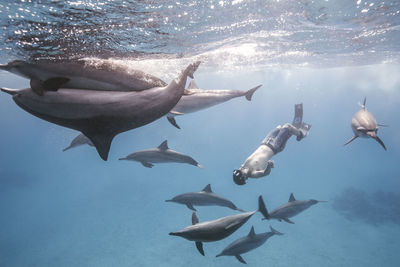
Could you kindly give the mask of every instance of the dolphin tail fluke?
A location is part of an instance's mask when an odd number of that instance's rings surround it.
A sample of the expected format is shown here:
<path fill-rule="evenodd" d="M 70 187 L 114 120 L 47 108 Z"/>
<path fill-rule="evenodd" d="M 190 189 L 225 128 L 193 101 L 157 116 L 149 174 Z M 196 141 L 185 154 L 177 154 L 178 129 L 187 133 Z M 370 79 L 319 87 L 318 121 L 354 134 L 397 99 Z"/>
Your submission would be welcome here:
<path fill-rule="evenodd" d="M 271 232 L 275 235 L 282 235 L 284 234 L 276 230 L 271 226 L 270 227 Z"/>
<path fill-rule="evenodd" d="M 0 88 L 1 90 L 2 91 L 11 95 L 15 95 L 17 94 L 19 90 L 7 88 Z"/>
<path fill-rule="evenodd" d="M 175 127 L 178 129 L 181 129 L 179 125 L 177 123 L 174 117 L 170 116 L 167 116 L 168 121 Z"/>
<path fill-rule="evenodd" d="M 200 253 L 201 255 L 205 256 L 204 250 L 203 247 L 203 243 L 198 241 L 196 243 L 195 241 L 196 247 Z"/>
<path fill-rule="evenodd" d="M 381 139 L 377 136 L 374 138 L 386 151 L 387 149 L 385 145 Z"/>
<path fill-rule="evenodd" d="M 88 137 L 92 142 L 96 148 L 97 151 L 101 158 L 105 161 L 107 161 L 110 148 L 113 139 L 115 135 L 116 134 L 93 134 L 84 132 L 84 135 Z"/>
<path fill-rule="evenodd" d="M 253 95 L 255 91 L 261 87 L 263 85 L 259 85 L 251 89 L 246 92 L 245 96 L 248 101 L 251 101 Z"/>
<path fill-rule="evenodd" d="M 344 146 L 345 146 L 353 141 L 357 138 L 359 137 L 357 136 L 353 136 L 350 140 L 345 143 Z"/>
<path fill-rule="evenodd" d="M 269 219 L 270 218 L 270 214 L 269 216 L 267 209 L 263 200 L 262 196 L 260 194 L 258 201 L 258 211 L 261 212 L 265 219 Z"/>

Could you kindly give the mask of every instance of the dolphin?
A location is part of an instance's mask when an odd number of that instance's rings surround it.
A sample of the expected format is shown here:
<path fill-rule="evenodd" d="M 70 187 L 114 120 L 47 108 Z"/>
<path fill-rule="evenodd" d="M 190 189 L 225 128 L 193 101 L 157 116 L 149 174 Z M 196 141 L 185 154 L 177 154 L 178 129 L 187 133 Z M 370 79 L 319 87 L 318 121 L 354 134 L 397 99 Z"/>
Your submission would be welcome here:
<path fill-rule="evenodd" d="M 177 128 L 180 129 L 179 125 L 176 123 L 175 116 L 194 112 L 211 107 L 218 104 L 225 102 L 238 97 L 245 96 L 248 101 L 251 101 L 253 95 L 256 90 L 263 85 L 259 85 L 247 91 L 233 90 L 211 90 L 199 89 L 194 80 L 192 80 L 189 85 L 184 94 L 178 103 L 167 116 L 168 121 Z"/>
<path fill-rule="evenodd" d="M 211 242 L 221 240 L 227 237 L 237 230 L 253 216 L 257 212 L 261 212 L 265 218 L 268 214 L 263 201 L 262 196 L 259 196 L 258 203 L 258 210 L 252 211 L 224 217 L 214 220 L 200 223 L 197 217 L 195 212 L 193 212 L 192 217 L 192 225 L 187 227 L 182 230 L 175 232 L 168 233 L 170 234 L 168 235 L 179 236 L 191 241 L 195 241 L 198 251 L 204 256 L 203 246 L 202 242 Z"/>
<path fill-rule="evenodd" d="M 129 91 L 131 92 L 115 91 L 77 90 L 78 89 L 61 88 L 56 91 L 49 91 L 43 96 L 39 96 L 30 88 L 19 90 L 1 88 L 1 90 L 11 95 L 18 106 L 30 113 L 44 120 L 82 132 L 85 136 L 89 138 L 96 148 L 100 156 L 103 160 L 107 160 L 112 140 L 118 134 L 129 130 L 137 128 L 152 122 L 168 113 L 176 104 L 184 93 L 187 76 L 192 77 L 201 62 L 195 62 L 187 67 L 177 78 L 173 80 L 166 87 L 157 87 L 141 91 Z"/>
<path fill-rule="evenodd" d="M 248 235 L 237 240 L 233 242 L 224 249 L 220 254 L 216 255 L 216 257 L 225 256 L 234 256 L 242 263 L 247 264 L 241 255 L 250 251 L 262 245 L 271 237 L 275 235 L 284 235 L 270 226 L 271 232 L 267 232 L 258 234 L 255 234 L 253 225 Z"/>
<path fill-rule="evenodd" d="M 307 209 L 311 206 L 316 204 L 319 202 L 325 202 L 327 201 L 312 200 L 314 199 L 304 200 L 296 200 L 292 192 L 291 194 L 288 202 L 282 205 L 274 210 L 270 213 L 267 212 L 267 216 L 262 220 L 268 219 L 266 220 L 275 219 L 276 219 L 280 221 L 284 221 L 288 223 L 295 224 L 288 218 L 295 216 L 303 211 Z"/>
<path fill-rule="evenodd" d="M 167 140 L 165 140 L 156 148 L 149 149 L 136 152 L 130 154 L 124 158 L 120 158 L 119 160 L 127 160 L 136 161 L 140 162 L 143 166 L 150 168 L 154 166 L 152 163 L 168 163 L 172 162 L 181 163 L 185 163 L 196 166 L 200 168 L 204 168 L 198 162 L 191 157 L 173 150 L 169 149 L 167 142 Z"/>
<path fill-rule="evenodd" d="M 97 64 L 90 64 L 82 59 L 74 61 L 73 60 L 53 62 L 55 61 L 40 61 L 32 63 L 18 60 L 7 63 L 9 64 L 0 65 L 0 69 L 5 70 L 23 77 L 30 79 L 30 85 L 33 91 L 40 95 L 47 91 L 55 91 L 60 88 L 96 90 L 134 91 L 150 89 L 156 87 L 162 87 L 168 85 L 163 81 L 156 77 L 138 70 L 130 68 L 121 64 L 112 64 L 103 60 Z"/>
<path fill-rule="evenodd" d="M 212 192 L 211 186 L 209 183 L 202 191 L 198 192 L 185 193 L 174 197 L 170 200 L 166 200 L 166 202 L 174 202 L 186 205 L 190 210 L 197 211 L 193 206 L 210 206 L 214 205 L 219 206 L 226 207 L 243 212 L 245 212 L 238 208 L 230 201 Z"/>
<path fill-rule="evenodd" d="M 366 109 L 366 97 L 363 102 L 362 109 L 355 113 L 352 119 L 351 127 L 355 135 L 348 141 L 344 145 L 348 144 L 354 140 L 359 137 L 366 138 L 372 138 L 376 140 L 385 150 L 387 150 L 385 145 L 381 139 L 377 136 L 378 126 L 386 126 L 381 124 L 378 124 L 373 114 Z"/>
<path fill-rule="evenodd" d="M 63 149 L 62 151 L 64 152 L 72 148 L 79 146 L 84 145 L 86 144 L 90 146 L 94 146 L 90 139 L 85 136 L 85 135 L 81 133 L 73 139 L 69 146 Z"/>

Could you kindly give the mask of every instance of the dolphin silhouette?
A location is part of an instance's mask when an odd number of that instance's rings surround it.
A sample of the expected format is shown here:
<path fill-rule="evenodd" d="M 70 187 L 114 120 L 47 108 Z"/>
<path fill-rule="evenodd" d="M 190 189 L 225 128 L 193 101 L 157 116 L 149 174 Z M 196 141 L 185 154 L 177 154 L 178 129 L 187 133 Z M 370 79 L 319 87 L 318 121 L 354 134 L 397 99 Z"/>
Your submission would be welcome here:
<path fill-rule="evenodd" d="M 194 80 L 192 80 L 186 90 L 184 95 L 177 104 L 167 116 L 168 121 L 177 128 L 180 129 L 179 125 L 176 123 L 175 116 L 182 115 L 194 112 L 211 107 L 238 97 L 245 96 L 248 101 L 251 101 L 253 95 L 256 90 L 263 85 L 259 85 L 247 91 L 233 90 L 211 90 L 199 89 Z"/>
<path fill-rule="evenodd" d="M 184 93 L 187 76 L 192 77 L 199 65 L 199 61 L 188 66 L 177 78 L 173 80 L 166 87 L 157 87 L 141 91 L 132 91 L 128 92 L 118 91 L 107 91 L 81 90 L 65 88 L 61 88 L 56 91 L 50 91 L 42 96 L 37 95 L 31 88 L 19 90 L 15 90 L 3 88 L 1 90 L 12 95 L 16 104 L 26 111 L 40 118 L 53 123 L 79 131 L 89 138 L 96 148 L 100 156 L 103 160 L 107 160 L 111 144 L 114 137 L 120 133 L 146 125 L 163 116 L 171 110 L 176 104 Z"/>
<path fill-rule="evenodd" d="M 355 113 L 352 119 L 351 127 L 355 135 L 348 141 L 344 145 L 348 144 L 354 140 L 359 137 L 366 138 L 372 138 L 376 140 L 385 150 L 387 150 L 385 145 L 381 139 L 377 136 L 378 126 L 386 126 L 381 124 L 378 124 L 373 114 L 366 109 L 366 97 L 363 102 L 362 109 Z"/>
<path fill-rule="evenodd" d="M 243 212 L 244 211 L 238 208 L 230 201 L 212 192 L 211 186 L 209 183 L 204 189 L 199 192 L 193 192 L 181 194 L 174 197 L 170 200 L 166 200 L 166 202 L 173 202 L 183 204 L 187 206 L 190 210 L 197 211 L 193 206 L 211 206 L 213 205 L 226 207 Z"/>
<path fill-rule="evenodd" d="M 233 242 L 224 249 L 220 254 L 216 255 L 216 257 L 225 256 L 234 256 L 242 263 L 246 264 L 245 260 L 240 255 L 250 251 L 262 245 L 271 237 L 275 235 L 284 235 L 270 226 L 271 232 L 267 232 L 258 234 L 255 234 L 253 225 L 248 235 L 237 240 Z"/>
<path fill-rule="evenodd" d="M 258 203 L 258 209 L 254 211 L 241 213 L 220 218 L 215 220 L 202 222 L 200 224 L 195 212 L 193 212 L 192 217 L 192 225 L 187 227 L 182 230 L 175 232 L 168 233 L 170 234 L 168 235 L 179 236 L 191 241 L 195 241 L 198 251 L 204 256 L 203 246 L 202 242 L 209 242 L 221 240 L 227 237 L 237 230 L 253 216 L 257 212 L 261 212 L 265 218 L 268 214 L 266 210 L 265 205 L 263 201 L 262 196 L 259 196 Z"/>
<path fill-rule="evenodd" d="M 173 162 L 180 163 L 185 163 L 196 166 L 200 168 L 203 168 L 198 162 L 191 157 L 173 150 L 169 149 L 167 142 L 167 139 L 156 148 L 149 149 L 136 152 L 133 153 L 124 158 L 120 158 L 119 160 L 128 160 L 137 161 L 141 163 L 144 167 L 152 168 L 154 163 L 169 163 Z"/>
<path fill-rule="evenodd" d="M 23 77 L 30 79 L 30 85 L 33 91 L 40 95 L 47 91 L 55 91 L 61 88 L 97 90 L 134 91 L 144 90 L 156 87 L 160 87 L 168 85 L 163 81 L 156 77 L 120 64 L 112 63 L 105 61 L 100 61 L 95 64 L 91 64 L 86 61 L 82 60 L 48 61 L 40 61 L 32 63 L 18 60 L 7 63 L 9 64 L 0 65 L 0 69 L 5 70 Z"/>

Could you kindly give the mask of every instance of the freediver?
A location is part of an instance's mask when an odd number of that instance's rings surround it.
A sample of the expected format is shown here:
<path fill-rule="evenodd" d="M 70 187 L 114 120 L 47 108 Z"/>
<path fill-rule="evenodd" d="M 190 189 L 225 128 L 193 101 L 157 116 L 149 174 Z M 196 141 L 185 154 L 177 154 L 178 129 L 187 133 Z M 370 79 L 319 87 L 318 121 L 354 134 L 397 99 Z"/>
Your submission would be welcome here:
<path fill-rule="evenodd" d="M 233 180 L 238 185 L 245 185 L 247 178 L 260 178 L 269 175 L 273 167 L 274 169 L 274 162 L 270 159 L 278 153 L 284 150 L 286 143 L 291 136 L 295 135 L 298 142 L 308 135 L 311 125 L 306 123 L 302 122 L 303 112 L 303 104 L 295 104 L 295 115 L 292 124 L 287 123 L 282 126 L 280 124 L 266 136 L 259 147 L 251 154 L 241 166 L 240 168 L 233 171 Z"/>

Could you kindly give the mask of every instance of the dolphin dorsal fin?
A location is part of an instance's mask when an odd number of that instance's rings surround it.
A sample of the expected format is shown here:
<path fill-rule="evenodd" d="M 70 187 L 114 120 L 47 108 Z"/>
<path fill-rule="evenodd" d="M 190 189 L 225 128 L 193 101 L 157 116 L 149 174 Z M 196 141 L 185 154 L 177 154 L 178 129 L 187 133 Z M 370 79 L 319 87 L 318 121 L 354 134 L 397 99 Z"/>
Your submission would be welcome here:
<path fill-rule="evenodd" d="M 255 235 L 254 227 L 253 225 L 248 235 L 248 237 L 254 237 Z"/>
<path fill-rule="evenodd" d="M 188 89 L 199 89 L 199 88 L 195 82 L 194 80 L 191 80 L 187 88 Z"/>
<path fill-rule="evenodd" d="M 202 191 L 209 193 L 212 193 L 211 185 L 209 183 Z"/>
<path fill-rule="evenodd" d="M 163 141 L 158 147 L 158 149 L 162 150 L 163 151 L 167 150 L 168 148 L 167 140 Z"/>
<path fill-rule="evenodd" d="M 289 202 L 292 202 L 296 200 L 292 192 L 289 198 Z"/>
<path fill-rule="evenodd" d="M 192 215 L 192 225 L 198 224 L 199 222 L 199 220 L 195 212 L 193 212 Z"/>

